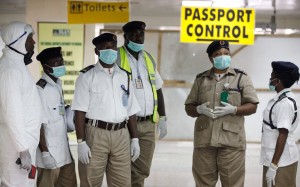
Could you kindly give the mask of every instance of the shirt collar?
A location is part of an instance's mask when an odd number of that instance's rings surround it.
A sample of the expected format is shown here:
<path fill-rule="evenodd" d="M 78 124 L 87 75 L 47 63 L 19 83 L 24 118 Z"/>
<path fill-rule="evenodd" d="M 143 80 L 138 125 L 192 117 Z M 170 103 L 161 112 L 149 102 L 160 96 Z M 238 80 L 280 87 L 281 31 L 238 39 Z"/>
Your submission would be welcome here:
<path fill-rule="evenodd" d="M 215 76 L 215 74 L 212 67 L 211 69 L 205 72 L 202 76 L 213 77 L 214 79 Z M 233 68 L 228 68 L 224 74 L 224 76 L 228 74 L 236 75 L 236 73 Z"/>
<path fill-rule="evenodd" d="M 286 88 L 282 90 L 278 93 L 277 94 L 273 99 L 275 100 L 275 101 L 279 99 L 279 96 L 283 94 L 285 92 L 291 92 L 291 88 Z"/>
<path fill-rule="evenodd" d="M 96 66 L 98 72 L 99 71 L 105 72 L 104 69 L 104 67 L 99 63 L 101 62 L 97 62 L 95 66 Z M 118 72 L 122 71 L 119 67 L 118 65 L 114 64 L 113 69 L 114 67 L 114 72 Z"/>
<path fill-rule="evenodd" d="M 57 82 L 55 82 L 44 72 L 43 71 L 42 78 L 46 80 L 47 82 L 48 83 L 54 86 L 58 85 L 56 84 L 61 85 L 61 81 L 58 77 L 57 80 Z"/>

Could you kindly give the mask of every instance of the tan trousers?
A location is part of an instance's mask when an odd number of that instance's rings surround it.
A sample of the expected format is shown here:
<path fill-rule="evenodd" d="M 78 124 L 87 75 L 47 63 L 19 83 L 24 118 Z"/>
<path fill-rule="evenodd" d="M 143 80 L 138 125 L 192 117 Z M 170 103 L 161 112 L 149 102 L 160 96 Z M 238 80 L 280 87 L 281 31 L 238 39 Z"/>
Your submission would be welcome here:
<path fill-rule="evenodd" d="M 80 180 L 80 187 L 101 187 L 103 180 L 104 172 L 106 172 L 107 182 L 109 187 L 131 187 L 131 181 L 130 164 L 131 160 L 130 153 L 130 141 L 129 132 L 127 128 L 122 129 L 114 131 L 110 131 L 103 129 L 86 125 L 86 141 L 91 150 L 91 156 L 89 164 L 85 165 L 79 161 L 78 165 Z"/>
<path fill-rule="evenodd" d="M 275 187 L 296 187 L 296 178 L 298 162 L 295 162 L 295 163 L 288 166 L 278 168 L 276 174 L 275 181 L 275 185 L 272 186 Z M 267 187 L 266 174 L 268 170 L 268 168 L 267 166 L 263 166 L 263 179 L 262 184 L 263 187 Z"/>
<path fill-rule="evenodd" d="M 225 148 L 209 147 L 204 147 L 202 148 L 195 148 L 193 154 L 193 167 L 192 165 L 193 174 L 197 187 L 215 187 L 218 180 L 218 175 L 220 175 L 220 179 L 221 181 L 222 187 L 244 187 L 245 169 L 245 150 L 237 150 Z"/>
<path fill-rule="evenodd" d="M 50 169 L 38 168 L 37 187 L 76 187 L 77 185 L 76 175 L 75 168 L 75 163 L 73 162 L 71 163 L 56 169 Z"/>
<path fill-rule="evenodd" d="M 144 121 L 142 122 L 138 122 L 137 126 L 140 149 L 140 155 L 138 159 L 134 162 L 131 163 L 131 173 L 132 187 L 143 187 L 144 185 L 144 181 L 150 174 L 150 170 L 154 151 L 155 145 L 155 124 L 150 121 Z"/>

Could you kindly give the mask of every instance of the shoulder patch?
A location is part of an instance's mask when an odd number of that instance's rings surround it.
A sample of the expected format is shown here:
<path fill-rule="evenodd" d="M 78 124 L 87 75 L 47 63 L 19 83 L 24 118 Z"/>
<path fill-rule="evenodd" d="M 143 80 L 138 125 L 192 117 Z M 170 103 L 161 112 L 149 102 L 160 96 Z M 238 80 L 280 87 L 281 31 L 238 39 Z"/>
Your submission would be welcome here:
<path fill-rule="evenodd" d="M 201 76 L 207 72 L 208 71 L 204 71 L 204 72 L 198 74 L 196 77 L 197 78 L 201 77 Z"/>
<path fill-rule="evenodd" d="M 35 84 L 41 87 L 43 90 L 47 84 L 47 81 L 43 79 L 41 79 Z"/>
<path fill-rule="evenodd" d="M 125 71 L 127 74 L 131 75 L 133 73 L 126 71 L 128 70 L 123 69 L 122 67 L 118 66 L 121 70 Z"/>
<path fill-rule="evenodd" d="M 81 73 L 85 73 L 91 69 L 95 67 L 95 65 L 91 65 L 84 68 L 85 69 L 80 70 Z"/>
<path fill-rule="evenodd" d="M 234 68 L 234 71 L 237 73 L 241 73 L 245 75 L 247 75 L 244 71 L 240 69 Z"/>

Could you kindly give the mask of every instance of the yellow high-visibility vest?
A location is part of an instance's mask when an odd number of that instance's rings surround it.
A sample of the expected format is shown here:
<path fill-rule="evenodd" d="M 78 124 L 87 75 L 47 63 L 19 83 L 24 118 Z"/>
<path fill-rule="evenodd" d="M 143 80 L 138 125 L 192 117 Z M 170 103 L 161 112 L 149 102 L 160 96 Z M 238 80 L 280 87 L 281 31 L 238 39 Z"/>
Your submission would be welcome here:
<path fill-rule="evenodd" d="M 154 104 L 152 118 L 152 122 L 156 123 L 158 120 L 158 111 L 157 113 L 158 104 L 157 93 L 155 84 L 156 76 L 155 78 L 156 73 L 155 68 L 155 62 L 153 58 L 150 54 L 143 50 L 143 52 L 147 68 L 150 82 L 152 89 L 154 101 Z M 119 47 L 120 63 L 120 67 L 131 73 L 131 69 L 128 58 L 126 52 L 127 51 L 123 48 L 125 47 L 123 45 L 120 49 Z"/>

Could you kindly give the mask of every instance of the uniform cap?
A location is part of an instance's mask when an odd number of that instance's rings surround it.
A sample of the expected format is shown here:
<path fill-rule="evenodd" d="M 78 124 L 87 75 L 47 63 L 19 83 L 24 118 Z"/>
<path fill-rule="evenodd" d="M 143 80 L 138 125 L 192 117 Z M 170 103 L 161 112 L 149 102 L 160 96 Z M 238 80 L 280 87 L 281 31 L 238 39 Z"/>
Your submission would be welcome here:
<path fill-rule="evenodd" d="M 62 57 L 61 48 L 62 47 L 53 47 L 51 48 L 47 48 L 42 51 L 37 55 L 36 59 L 42 63 L 40 64 L 44 64 L 48 62 L 47 61 L 53 58 L 60 57 Z"/>
<path fill-rule="evenodd" d="M 274 71 L 279 72 L 288 72 L 296 70 L 298 71 L 299 70 L 298 66 L 297 66 L 294 64 L 290 62 L 284 61 L 273 61 L 271 64 Z"/>
<path fill-rule="evenodd" d="M 122 27 L 124 28 L 122 28 L 124 32 L 128 32 L 138 30 L 142 30 L 144 31 L 146 27 L 146 24 L 144 22 L 140 21 L 132 21 L 127 23 Z"/>
<path fill-rule="evenodd" d="M 213 41 L 208 47 L 206 51 L 210 57 L 212 54 L 212 53 L 222 48 L 228 49 L 229 51 L 229 42 L 225 40 L 215 40 L 217 41 Z"/>
<path fill-rule="evenodd" d="M 104 33 L 102 34 L 101 34 L 93 39 L 92 42 L 95 45 L 97 45 L 104 42 L 117 42 L 117 36 L 115 34 L 109 33 Z"/>

